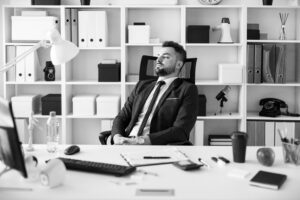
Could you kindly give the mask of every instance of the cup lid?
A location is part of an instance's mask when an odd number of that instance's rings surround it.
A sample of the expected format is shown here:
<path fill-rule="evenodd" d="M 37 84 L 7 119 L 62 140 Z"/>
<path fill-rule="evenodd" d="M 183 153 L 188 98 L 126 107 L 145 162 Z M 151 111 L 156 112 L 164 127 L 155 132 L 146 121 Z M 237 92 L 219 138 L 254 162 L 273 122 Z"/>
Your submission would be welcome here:
<path fill-rule="evenodd" d="M 239 131 L 235 131 L 237 132 L 233 132 L 231 136 L 232 139 L 235 138 L 247 137 L 248 136 L 247 133 Z"/>

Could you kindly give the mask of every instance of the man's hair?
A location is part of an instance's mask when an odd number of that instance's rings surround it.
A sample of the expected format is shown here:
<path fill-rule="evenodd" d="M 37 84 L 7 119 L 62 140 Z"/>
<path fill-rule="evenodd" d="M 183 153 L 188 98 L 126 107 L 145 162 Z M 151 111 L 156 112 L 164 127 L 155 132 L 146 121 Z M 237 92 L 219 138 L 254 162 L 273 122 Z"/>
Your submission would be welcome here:
<path fill-rule="evenodd" d="M 184 63 L 186 59 L 186 52 L 182 45 L 179 44 L 175 42 L 171 41 L 165 41 L 162 45 L 162 47 L 172 47 L 175 51 L 175 52 L 179 54 L 179 60 L 183 61 Z"/>

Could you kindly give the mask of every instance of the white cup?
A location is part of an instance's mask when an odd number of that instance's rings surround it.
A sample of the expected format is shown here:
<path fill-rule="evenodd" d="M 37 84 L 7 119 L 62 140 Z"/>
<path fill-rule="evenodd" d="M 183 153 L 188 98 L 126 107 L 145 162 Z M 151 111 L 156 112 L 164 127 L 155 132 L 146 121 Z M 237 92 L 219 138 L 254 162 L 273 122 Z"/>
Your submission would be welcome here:
<path fill-rule="evenodd" d="M 47 164 L 45 168 L 43 169 L 42 170 L 40 174 L 40 181 L 42 185 L 52 188 L 53 187 L 55 187 L 63 183 L 66 172 L 66 168 L 63 162 L 59 159 L 51 159 Z"/>

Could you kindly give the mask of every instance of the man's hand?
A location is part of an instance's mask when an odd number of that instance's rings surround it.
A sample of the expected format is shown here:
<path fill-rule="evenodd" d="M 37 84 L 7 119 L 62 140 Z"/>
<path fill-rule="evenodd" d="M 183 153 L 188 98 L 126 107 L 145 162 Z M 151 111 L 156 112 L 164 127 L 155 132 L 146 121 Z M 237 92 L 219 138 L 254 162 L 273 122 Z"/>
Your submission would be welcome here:
<path fill-rule="evenodd" d="M 114 143 L 114 144 L 119 145 L 151 145 L 150 139 L 149 136 L 142 136 L 130 138 L 124 137 L 118 134 L 116 135 L 115 135 L 113 139 Z"/>

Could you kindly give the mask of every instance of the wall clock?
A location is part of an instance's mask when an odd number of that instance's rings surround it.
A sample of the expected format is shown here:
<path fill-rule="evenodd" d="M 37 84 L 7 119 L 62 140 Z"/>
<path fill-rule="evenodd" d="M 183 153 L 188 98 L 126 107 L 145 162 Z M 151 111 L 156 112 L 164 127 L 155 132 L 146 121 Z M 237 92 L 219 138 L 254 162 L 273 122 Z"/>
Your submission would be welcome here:
<path fill-rule="evenodd" d="M 214 5 L 218 4 L 223 0 L 200 0 L 198 1 L 202 4 L 209 5 Z"/>

